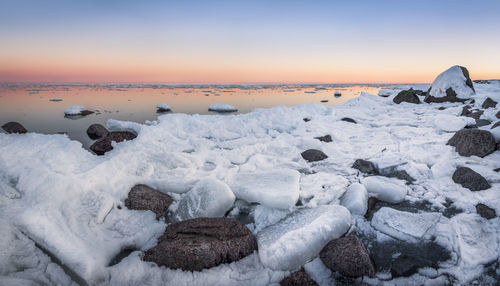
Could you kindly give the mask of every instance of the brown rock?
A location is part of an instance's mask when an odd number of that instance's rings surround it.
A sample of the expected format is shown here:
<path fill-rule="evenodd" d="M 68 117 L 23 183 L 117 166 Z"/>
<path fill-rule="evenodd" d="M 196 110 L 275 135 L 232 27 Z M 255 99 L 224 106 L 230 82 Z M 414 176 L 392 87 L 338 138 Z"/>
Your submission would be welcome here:
<path fill-rule="evenodd" d="M 129 193 L 128 197 L 125 201 L 125 206 L 130 209 L 139 210 L 149 210 L 155 213 L 157 219 L 161 218 L 167 212 L 168 208 L 173 201 L 173 199 L 168 195 L 144 185 L 140 184 L 133 187 Z"/>
<path fill-rule="evenodd" d="M 462 187 L 470 189 L 472 191 L 476 191 L 485 190 L 491 188 L 491 186 L 485 178 L 478 173 L 467 167 L 458 167 L 454 173 L 452 178 L 454 182 L 461 185 Z"/>
<path fill-rule="evenodd" d="M 496 217 L 496 213 L 495 210 L 483 204 L 480 203 L 475 206 L 476 210 L 477 213 L 481 216 L 487 219 L 492 219 Z"/>
<path fill-rule="evenodd" d="M 321 161 L 329 157 L 326 154 L 319 150 L 313 149 L 309 149 L 301 153 L 301 156 L 306 160 L 309 162 Z"/>
<path fill-rule="evenodd" d="M 91 125 L 90 125 L 86 131 L 86 132 L 90 139 L 95 140 L 106 137 L 107 136 L 109 132 L 103 125 L 99 124 L 93 124 Z"/>
<path fill-rule="evenodd" d="M 456 147 L 456 151 L 463 156 L 470 156 L 474 155 L 479 157 L 483 157 L 495 151 L 496 147 L 495 144 L 495 140 L 493 136 L 489 131 L 476 129 L 462 129 L 454 134 L 454 135 L 446 144 Z"/>
<path fill-rule="evenodd" d="M 9 122 L 5 124 L 2 127 L 6 132 L 10 134 L 15 133 L 23 134 L 28 132 L 27 131 L 24 126 L 17 122 Z"/>
<path fill-rule="evenodd" d="M 303 268 L 302 269 L 291 274 L 282 280 L 280 283 L 281 286 L 314 286 L 318 285 L 315 281 L 311 279 L 309 275 L 305 272 Z"/>
<path fill-rule="evenodd" d="M 98 155 L 103 155 L 107 152 L 112 150 L 113 149 L 111 141 L 117 142 L 121 142 L 127 140 L 132 140 L 136 138 L 135 134 L 128 131 L 114 131 L 108 133 L 107 136 L 98 140 L 92 145 L 91 145 L 89 149 Z"/>

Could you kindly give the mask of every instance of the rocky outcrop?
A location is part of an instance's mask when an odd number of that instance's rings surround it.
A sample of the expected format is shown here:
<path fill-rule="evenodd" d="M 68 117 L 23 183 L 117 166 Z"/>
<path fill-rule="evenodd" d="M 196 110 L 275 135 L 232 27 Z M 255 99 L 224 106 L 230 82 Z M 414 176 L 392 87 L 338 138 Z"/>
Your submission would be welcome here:
<path fill-rule="evenodd" d="M 170 196 L 161 192 L 151 188 L 145 185 L 140 184 L 133 187 L 128 194 L 128 197 L 125 201 L 125 206 L 130 209 L 137 210 L 149 210 L 155 213 L 157 219 L 163 217 L 167 211 L 173 200 Z"/>
<path fill-rule="evenodd" d="M 170 224 L 166 229 L 164 234 L 160 237 L 156 246 L 146 251 L 144 260 L 153 262 L 160 266 L 164 266 L 174 269 L 180 269 L 190 271 L 200 271 L 203 269 L 213 267 L 223 263 L 230 263 L 238 260 L 248 255 L 257 250 L 257 243 L 253 235 L 246 226 L 236 220 L 227 218 L 197 218 L 189 220 Z"/>
<path fill-rule="evenodd" d="M 468 70 L 464 67 L 456 65 L 441 73 L 433 82 L 426 95 L 424 101 L 428 103 L 435 102 L 439 103 L 444 102 L 463 102 L 468 99 L 470 99 L 475 92 Z"/>
<path fill-rule="evenodd" d="M 87 134 L 90 139 L 95 140 L 106 137 L 107 136 L 109 132 L 103 125 L 99 124 L 91 124 L 86 131 Z"/>
<path fill-rule="evenodd" d="M 456 151 L 463 156 L 473 156 L 483 157 L 495 151 L 496 147 L 495 144 L 495 140 L 492 134 L 488 131 L 476 129 L 462 129 L 454 134 L 454 135 L 446 144 L 456 147 Z"/>
<path fill-rule="evenodd" d="M 467 167 L 458 167 L 454 173 L 452 178 L 454 182 L 461 185 L 465 188 L 467 188 L 473 191 L 477 191 L 489 189 L 491 186 L 485 178 L 478 173 Z"/>
<path fill-rule="evenodd" d="M 9 134 L 16 133 L 22 134 L 27 133 L 27 130 L 24 126 L 17 122 L 9 122 L 5 124 L 1 127 Z"/>
<path fill-rule="evenodd" d="M 326 154 L 319 150 L 313 149 L 309 149 L 301 153 L 301 155 L 306 161 L 310 162 L 314 162 L 323 160 L 328 158 L 328 156 Z"/>
<path fill-rule="evenodd" d="M 127 140 L 132 140 L 136 138 L 138 136 L 133 133 L 128 131 L 114 131 L 108 133 L 107 136 L 98 140 L 92 145 L 91 145 L 89 149 L 98 155 L 103 155 L 107 152 L 112 150 L 113 149 L 112 144 L 113 140 L 115 142 L 121 142 Z"/>
<path fill-rule="evenodd" d="M 397 104 L 401 104 L 399 103 L 404 102 L 416 104 L 420 104 L 421 102 L 418 96 L 417 97 L 417 92 L 411 88 L 408 90 L 404 90 L 398 93 L 398 95 L 392 100 Z"/>
<path fill-rule="evenodd" d="M 281 286 L 314 286 L 319 285 L 313 280 L 312 280 L 310 276 L 305 272 L 303 268 L 291 274 L 282 280 L 280 283 Z"/>

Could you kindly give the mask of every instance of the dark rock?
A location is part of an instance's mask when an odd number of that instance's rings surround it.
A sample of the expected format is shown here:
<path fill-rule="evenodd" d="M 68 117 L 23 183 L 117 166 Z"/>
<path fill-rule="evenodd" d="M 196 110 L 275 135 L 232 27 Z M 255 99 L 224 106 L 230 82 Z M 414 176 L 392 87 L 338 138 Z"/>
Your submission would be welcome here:
<path fill-rule="evenodd" d="M 303 118 L 303 119 L 304 122 L 308 122 L 312 119 L 308 118 Z"/>
<path fill-rule="evenodd" d="M 372 162 L 365 160 L 361 159 L 357 159 L 352 166 L 352 168 L 357 169 L 362 172 L 368 174 L 377 174 L 378 172 L 375 166 Z"/>
<path fill-rule="evenodd" d="M 314 138 L 319 140 L 323 142 L 328 142 L 326 143 L 332 142 L 332 139 L 330 135 L 324 135 L 326 136 L 314 137 Z"/>
<path fill-rule="evenodd" d="M 404 180 L 409 184 L 413 183 L 416 180 L 408 174 L 405 170 L 397 170 L 388 174 L 387 177 L 393 177 L 397 178 L 401 180 Z"/>
<path fill-rule="evenodd" d="M 23 134 L 28 132 L 27 131 L 24 126 L 17 122 L 9 122 L 5 124 L 2 127 L 6 132 L 10 134 L 15 133 Z"/>
<path fill-rule="evenodd" d="M 454 182 L 461 185 L 466 188 L 470 189 L 472 191 L 477 191 L 489 189 L 491 186 L 484 177 L 479 174 L 471 169 L 467 167 L 458 167 L 454 173 L 452 178 Z"/>
<path fill-rule="evenodd" d="M 496 213 L 495 210 L 483 204 L 480 203 L 475 206 L 476 210 L 477 213 L 481 216 L 487 219 L 492 219 L 496 217 Z"/>
<path fill-rule="evenodd" d="M 377 198 L 373 197 L 369 197 L 367 203 L 367 211 L 365 215 L 365 218 L 369 218 L 375 210 L 376 208 L 376 204 L 380 201 Z"/>
<path fill-rule="evenodd" d="M 442 97 L 434 97 L 430 95 L 431 87 L 428 91 L 424 100 L 426 103 L 430 103 L 434 102 L 438 103 L 449 102 L 465 102 L 465 99 L 458 98 L 456 93 L 450 86 L 446 91 L 446 96 Z"/>
<path fill-rule="evenodd" d="M 475 99 L 472 99 L 470 102 L 470 104 L 474 104 L 475 103 Z"/>
<path fill-rule="evenodd" d="M 82 111 L 81 111 L 79 115 L 84 116 L 86 116 L 94 113 L 94 111 L 84 110 Z"/>
<path fill-rule="evenodd" d="M 488 131 L 476 129 L 462 129 L 454 134 L 454 135 L 446 144 L 456 147 L 456 151 L 463 156 L 470 156 L 474 155 L 479 157 L 483 157 L 495 151 L 496 147 L 495 144 L 495 140 L 492 134 Z"/>
<path fill-rule="evenodd" d="M 496 172 L 500 172 L 500 168 L 497 168 L 493 170 Z"/>
<path fill-rule="evenodd" d="M 91 145 L 89 149 L 98 155 L 103 155 L 107 152 L 112 150 L 113 149 L 111 141 L 117 142 L 121 142 L 127 140 L 132 140 L 136 138 L 136 136 L 134 133 L 127 131 L 114 131 L 108 133 L 107 136 L 98 140 L 92 145 Z"/>
<path fill-rule="evenodd" d="M 478 127 L 485 126 L 490 124 L 492 123 L 488 120 L 484 119 L 477 119 L 475 120 L 476 122 L 476 126 Z"/>
<path fill-rule="evenodd" d="M 328 100 L 321 100 L 320 102 L 324 103 L 328 102 Z"/>
<path fill-rule="evenodd" d="M 173 199 L 168 195 L 144 185 L 140 184 L 133 187 L 128 194 L 128 198 L 125 200 L 125 206 L 130 209 L 137 210 L 149 210 L 155 213 L 157 219 L 161 218 L 167 212 L 168 208 L 173 201 Z"/>
<path fill-rule="evenodd" d="M 414 90 L 412 88 L 408 90 L 404 90 L 398 93 L 398 94 L 393 100 L 396 104 L 400 104 L 402 102 L 406 102 L 410 103 L 419 104 L 421 103 L 419 98 Z"/>
<path fill-rule="evenodd" d="M 166 229 L 164 234 L 160 237 L 156 246 L 150 249 L 145 252 L 144 260 L 153 262 L 160 266 L 165 266 L 172 269 L 180 269 L 190 271 L 200 271 L 203 269 L 213 267 L 223 263 L 230 263 L 238 260 L 250 254 L 257 249 L 257 243 L 253 235 L 245 225 L 233 219 L 225 218 L 197 218 L 171 224 Z"/>
<path fill-rule="evenodd" d="M 93 124 L 89 126 L 86 132 L 89 138 L 93 140 L 96 140 L 107 136 L 109 132 L 103 125 L 99 124 Z"/>
<path fill-rule="evenodd" d="M 444 110 L 447 108 L 442 106 L 437 109 L 439 110 Z"/>
<path fill-rule="evenodd" d="M 497 104 L 497 102 L 488 97 L 483 103 L 482 106 L 482 108 L 486 109 L 489 108 L 495 108 Z"/>
<path fill-rule="evenodd" d="M 326 154 L 319 150 L 313 149 L 309 149 L 301 153 L 301 156 L 306 160 L 309 162 L 321 161 L 329 157 Z"/>
<path fill-rule="evenodd" d="M 368 276 L 373 277 L 375 273 L 375 268 L 372 262 L 369 254 L 366 248 L 357 236 L 350 235 L 330 241 L 320 252 L 320 258 L 325 265 L 326 266 L 333 271 L 336 271 L 345 276 L 352 277 L 357 277 Z"/>
<path fill-rule="evenodd" d="M 393 260 L 391 268 L 391 273 L 393 277 L 407 277 L 417 273 L 418 269 L 422 267 L 427 266 L 426 260 L 422 258 L 418 257 L 413 257 L 403 254 Z"/>
<path fill-rule="evenodd" d="M 280 283 L 281 286 L 314 286 L 318 285 L 315 281 L 311 279 L 309 275 L 305 272 L 303 268 L 302 269 L 291 274 L 282 280 Z"/>
<path fill-rule="evenodd" d="M 357 123 L 354 119 L 346 117 L 345 117 L 340 120 L 352 123 L 357 124 Z"/>
<path fill-rule="evenodd" d="M 493 125 L 490 129 L 493 129 L 500 126 L 500 121 L 498 121 L 494 124 Z"/>
<path fill-rule="evenodd" d="M 500 119 L 500 111 L 498 111 L 495 116 L 497 116 L 495 117 Z"/>
<path fill-rule="evenodd" d="M 481 84 L 490 84 L 490 81 L 488 80 L 475 80 L 472 82 L 476 83 Z"/>
<path fill-rule="evenodd" d="M 419 96 L 424 96 L 426 95 L 426 91 L 418 90 L 414 90 L 415 94 Z"/>

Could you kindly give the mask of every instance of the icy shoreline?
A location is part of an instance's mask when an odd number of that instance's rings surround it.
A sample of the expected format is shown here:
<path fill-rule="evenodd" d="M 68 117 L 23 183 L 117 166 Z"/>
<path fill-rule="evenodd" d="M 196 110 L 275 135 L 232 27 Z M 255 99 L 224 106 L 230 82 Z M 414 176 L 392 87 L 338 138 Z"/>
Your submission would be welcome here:
<path fill-rule="evenodd" d="M 362 181 L 367 175 L 351 167 L 356 159 L 371 160 L 381 166 L 405 171 L 416 181 L 407 185 L 395 178 L 387 178 L 389 182 L 408 188 L 404 200 L 411 203 L 428 202 L 431 209 L 393 214 L 383 208 L 375 212 L 375 221 L 352 213 L 350 233 L 361 233 L 379 243 L 399 240 L 411 243 L 433 241 L 450 252 L 451 258 L 435 267 L 427 267 L 408 277 L 391 278 L 391 273 L 378 271 L 375 278 L 358 278 L 357 282 L 370 284 L 389 283 L 420 284 L 424 281 L 433 281 L 438 284 L 471 282 L 478 278 L 487 283 L 491 277 L 483 273 L 483 266 L 499 264 L 500 221 L 498 217 L 489 220 L 477 215 L 475 207 L 480 202 L 500 213 L 500 173 L 493 171 L 500 167 L 500 152 L 496 151 L 482 158 L 461 156 L 447 142 L 462 123 L 461 114 L 464 103 L 396 104 L 392 100 L 402 88 L 385 89 L 387 98 L 366 94 L 333 108 L 316 104 L 255 110 L 251 113 L 231 116 L 167 114 L 146 125 L 110 120 L 107 125 L 111 129 L 133 131 L 139 135 L 133 140 L 113 145 L 113 150 L 100 157 L 94 155 L 63 135 L 19 134 L 0 134 L 0 194 L 1 234 L 0 249 L 7 249 L 12 246 L 37 248 L 34 252 L 0 252 L 0 279 L 14 284 L 33 280 L 40 283 L 68 285 L 72 283 L 67 274 L 36 247 L 33 240 L 89 284 L 132 285 L 141 283 L 187 285 L 265 285 L 278 283 L 292 271 L 271 269 L 263 265 L 257 252 L 239 261 L 195 272 L 168 269 L 141 260 L 142 251 L 152 248 L 167 226 L 163 220 L 157 221 L 153 212 L 129 210 L 123 206 L 128 193 L 134 185 L 145 184 L 170 195 L 178 202 L 200 181 L 212 177 L 240 191 L 240 197 L 248 199 L 249 185 L 256 184 L 263 174 L 277 174 L 264 178 L 267 184 L 286 197 L 287 190 L 295 190 L 287 199 L 296 200 L 297 187 L 300 207 L 286 200 L 284 209 L 279 198 L 263 198 L 265 191 L 250 196 L 263 205 L 249 205 L 238 199 L 228 217 L 236 217 L 244 209 L 254 221 L 247 226 L 257 235 L 299 209 L 315 209 L 325 205 L 339 205 L 348 186 Z M 472 192 L 451 180 L 457 166 L 466 166 L 481 174 L 492 186 L 486 190 Z M 303 265 L 306 271 L 319 285 L 328 285 L 337 277 L 316 258 Z M 474 107 L 480 108 L 487 96 L 500 103 L 500 83 L 475 84 L 476 91 Z M 306 149 L 321 149 L 329 158 L 313 163 L 306 162 L 300 155 Z M 478 128 L 488 130 L 497 120 L 498 107 L 485 109 L 481 117 L 492 123 Z M 127 247 L 137 250 L 115 265 L 109 266 L 114 257 Z M 450 217 L 442 215 L 451 205 L 462 212 Z M 274 257 L 272 249 L 266 251 L 266 258 L 277 265 L 281 256 Z M 333 142 L 323 142 L 314 138 L 330 134 Z M 357 124 L 340 120 L 346 117 L 353 118 Z"/>

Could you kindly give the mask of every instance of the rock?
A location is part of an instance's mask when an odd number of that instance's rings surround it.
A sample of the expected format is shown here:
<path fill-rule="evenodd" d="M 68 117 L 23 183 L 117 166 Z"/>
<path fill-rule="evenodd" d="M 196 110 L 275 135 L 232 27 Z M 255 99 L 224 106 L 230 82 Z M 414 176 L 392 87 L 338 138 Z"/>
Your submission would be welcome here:
<path fill-rule="evenodd" d="M 424 100 L 426 103 L 437 102 L 463 102 L 466 100 L 471 98 L 475 93 L 475 91 L 467 69 L 461 66 L 455 65 L 442 73 L 435 79 L 428 91 Z"/>
<path fill-rule="evenodd" d="M 495 117 L 500 119 L 500 111 L 498 111 L 495 116 L 497 116 Z"/>
<path fill-rule="evenodd" d="M 324 103 L 328 102 L 328 100 L 321 100 L 320 102 Z"/>
<path fill-rule="evenodd" d="M 492 123 L 488 120 L 484 119 L 477 119 L 475 120 L 476 122 L 476 126 L 479 127 L 485 126 L 490 124 Z"/>
<path fill-rule="evenodd" d="M 309 162 L 321 161 L 329 157 L 326 154 L 319 150 L 313 149 L 309 149 L 301 153 L 301 156 L 306 160 Z"/>
<path fill-rule="evenodd" d="M 396 104 L 400 104 L 402 102 L 406 102 L 410 103 L 419 104 L 421 103 L 420 100 L 417 95 L 416 91 L 415 91 L 411 88 L 408 90 L 404 90 L 398 93 L 398 94 L 393 100 Z"/>
<path fill-rule="evenodd" d="M 303 119 L 304 122 L 308 122 L 312 119 L 308 118 L 303 118 Z"/>
<path fill-rule="evenodd" d="M 500 121 L 498 121 L 494 124 L 493 125 L 490 129 L 493 129 L 500 126 Z"/>
<path fill-rule="evenodd" d="M 488 80 L 475 80 L 472 82 L 476 83 L 481 84 L 490 84 L 490 81 Z"/>
<path fill-rule="evenodd" d="M 112 150 L 113 149 L 112 144 L 113 140 L 115 142 L 121 142 L 127 140 L 132 140 L 136 138 L 137 137 L 134 133 L 127 131 L 114 131 L 108 133 L 107 136 L 98 140 L 92 145 L 91 145 L 89 149 L 98 155 L 103 155 L 107 152 Z"/>
<path fill-rule="evenodd" d="M 125 206 L 130 209 L 137 210 L 149 210 L 155 213 L 157 219 L 161 218 L 167 212 L 168 208 L 173 201 L 173 199 L 168 195 L 144 185 L 140 184 L 133 187 L 128 194 L 128 198 L 125 200 Z"/>
<path fill-rule="evenodd" d="M 170 224 L 166 229 L 165 232 L 158 240 L 158 244 L 145 252 L 143 260 L 153 262 L 160 266 L 165 266 L 172 269 L 181 269 L 187 271 L 200 271 L 204 269 L 213 267 L 223 263 L 230 263 L 238 260 L 248 255 L 257 250 L 257 243 L 253 235 L 245 225 L 233 219 L 225 218 L 198 218 Z"/>
<path fill-rule="evenodd" d="M 484 177 L 479 174 L 471 169 L 467 167 L 458 167 L 454 173 L 452 178 L 454 182 L 461 185 L 465 188 L 467 188 L 473 191 L 477 191 L 489 189 L 491 186 Z"/>
<path fill-rule="evenodd" d="M 391 273 L 393 277 L 408 277 L 416 273 L 417 273 L 418 269 L 422 267 L 428 266 L 425 260 L 419 257 L 409 256 L 405 254 L 402 254 L 395 259 L 392 263 L 391 269 Z"/>
<path fill-rule="evenodd" d="M 461 115 L 462 116 L 470 117 L 475 119 L 479 119 L 484 112 L 485 111 L 479 110 L 477 110 L 471 111 L 471 107 L 470 106 L 467 106 L 463 107 Z"/>
<path fill-rule="evenodd" d="M 340 120 L 352 123 L 357 124 L 357 123 L 354 119 L 346 117 L 345 117 Z"/>
<path fill-rule="evenodd" d="M 317 139 L 323 142 L 328 142 L 326 143 L 332 142 L 332 139 L 330 135 L 324 135 L 326 136 L 314 137 L 314 139 Z"/>
<path fill-rule="evenodd" d="M 27 131 L 24 126 L 17 122 L 9 122 L 5 124 L 2 127 L 6 132 L 10 134 L 15 133 L 23 134 L 28 132 Z"/>
<path fill-rule="evenodd" d="M 483 103 L 482 106 L 482 108 L 486 109 L 491 107 L 494 108 L 496 107 L 497 103 L 497 102 L 488 97 Z"/>
<path fill-rule="evenodd" d="M 293 273 L 288 276 L 281 281 L 280 284 L 282 286 L 314 286 L 318 285 L 315 281 L 311 279 L 309 275 L 305 272 L 303 268 L 300 269 L 300 270 Z"/>
<path fill-rule="evenodd" d="M 376 208 L 376 204 L 380 201 L 377 198 L 373 197 L 369 197 L 368 199 L 367 206 L 367 210 L 365 216 L 365 218 L 369 218 Z"/>
<path fill-rule="evenodd" d="M 439 110 L 445 110 L 446 108 L 447 107 L 442 107 L 442 106 L 437 109 Z"/>
<path fill-rule="evenodd" d="M 166 104 L 167 103 L 161 103 L 157 105 L 157 113 L 162 113 L 171 111 L 172 107 L 171 106 Z"/>
<path fill-rule="evenodd" d="M 325 265 L 326 266 L 333 271 L 339 272 L 342 275 L 350 277 L 357 277 L 368 276 L 373 277 L 375 273 L 375 268 L 371 260 L 368 252 L 366 248 L 357 236 L 350 235 L 348 236 L 332 240 L 320 251 L 320 258 Z"/>
<path fill-rule="evenodd" d="M 362 172 L 368 174 L 376 174 L 378 173 L 377 169 L 373 163 L 369 161 L 361 159 L 357 159 L 352 166 L 352 168 L 357 169 Z"/>
<path fill-rule="evenodd" d="M 93 124 L 89 126 L 86 132 L 89 138 L 93 140 L 96 140 L 107 136 L 109 132 L 103 125 L 99 124 Z"/>
<path fill-rule="evenodd" d="M 480 203 L 475 206 L 476 210 L 477 213 L 481 216 L 487 219 L 492 219 L 496 217 L 496 213 L 495 210 L 483 204 Z"/>
<path fill-rule="evenodd" d="M 484 157 L 489 154 L 495 151 L 496 147 L 495 144 L 495 140 L 492 134 L 488 131 L 476 129 L 462 129 L 454 134 L 454 135 L 446 144 L 456 147 L 456 151 L 462 156 L 473 156 Z"/>
<path fill-rule="evenodd" d="M 82 110 L 84 111 L 81 111 L 79 115 L 84 116 L 86 116 L 94 113 L 94 111 L 86 110 Z"/>

